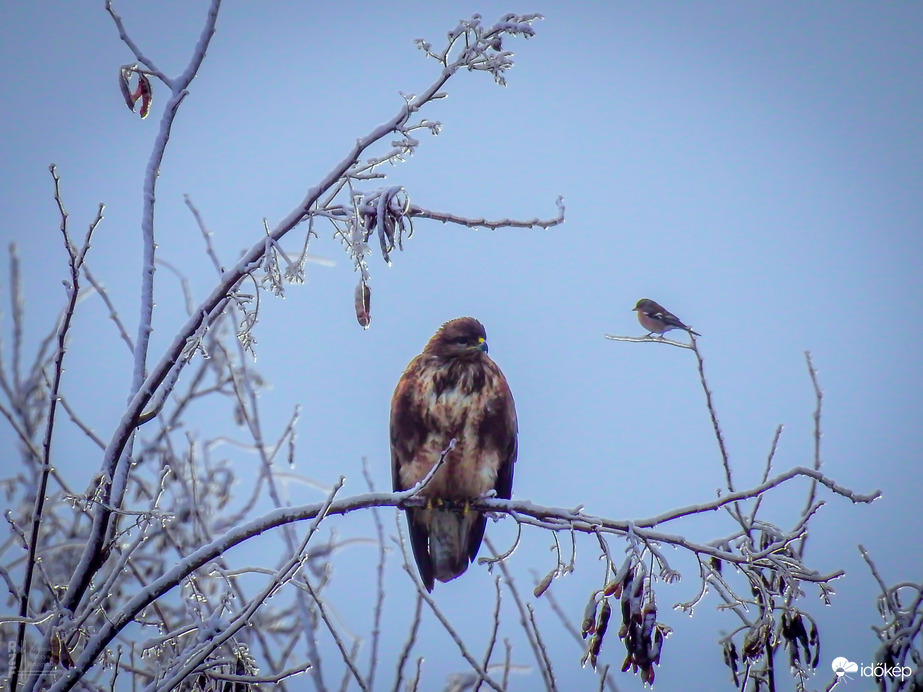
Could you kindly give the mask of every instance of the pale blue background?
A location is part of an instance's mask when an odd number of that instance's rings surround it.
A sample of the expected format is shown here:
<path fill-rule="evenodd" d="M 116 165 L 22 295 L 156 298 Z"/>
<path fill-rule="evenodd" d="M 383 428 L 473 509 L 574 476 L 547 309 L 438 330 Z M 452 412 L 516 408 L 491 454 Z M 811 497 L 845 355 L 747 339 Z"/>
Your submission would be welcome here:
<path fill-rule="evenodd" d="M 518 61 L 504 90 L 484 74 L 460 74 L 446 86 L 450 96 L 422 113 L 445 124 L 441 137 L 422 136 L 418 154 L 389 174 L 421 206 L 473 216 L 552 217 L 557 194 L 566 196 L 567 224 L 548 230 L 477 231 L 421 221 L 390 269 L 372 260 L 372 328 L 363 333 L 352 312 L 355 277 L 337 242 L 324 232 L 312 250 L 338 262 L 334 268 L 311 267 L 308 284 L 288 288 L 285 300 L 266 299 L 256 333 L 259 369 L 274 386 L 260 401 L 271 438 L 300 402 L 298 471 L 328 484 L 344 473 L 349 494 L 363 491 L 358 460 L 367 456 L 380 489 L 390 484 L 387 419 L 391 391 L 406 363 L 445 319 L 469 313 L 486 323 L 492 353 L 512 384 L 522 430 L 514 496 L 620 518 L 639 518 L 712 498 L 724 480 L 691 354 L 663 346 L 606 342 L 603 333 L 641 334 L 630 308 L 642 295 L 657 299 L 704 335 L 700 342 L 739 485 L 758 482 L 775 426 L 785 424 L 775 469 L 811 464 L 813 398 L 802 351 L 811 350 L 825 394 L 823 470 L 855 490 L 883 489 L 883 499 L 867 508 L 833 496 L 813 521 L 807 563 L 825 572 L 845 567 L 833 608 L 824 608 L 811 587 L 801 604 L 821 622 L 822 662 L 813 686 L 827 686 L 834 656 L 871 663 L 876 587 L 855 546 L 866 544 L 888 581 L 921 580 L 921 264 L 923 260 L 923 6 L 918 3 L 535 3 L 522 5 L 488 2 L 225 3 L 208 57 L 177 119 L 158 188 L 158 255 L 187 274 L 196 298 L 204 297 L 215 278 L 182 195 L 188 192 L 206 219 L 225 263 L 291 210 L 356 139 L 397 111 L 400 92 L 422 92 L 437 72 L 411 42 L 424 36 L 437 48 L 458 19 L 479 11 L 491 22 L 508 10 L 543 12 L 534 41 L 507 40 Z M 115 83 L 119 65 L 133 60 L 100 2 L 4 3 L 0 13 L 0 191 L 0 236 L 18 244 L 25 273 L 28 343 L 35 345 L 62 304 L 65 261 L 47 166 L 57 162 L 73 227 L 81 236 L 100 200 L 108 206 L 88 261 L 110 290 L 134 338 L 139 270 L 141 182 L 166 92 L 156 83 L 153 113 L 143 122 L 125 109 Z M 102 436 L 113 429 L 127 394 L 131 362 L 98 298 L 84 302 L 74 324 L 63 392 Z M 657 588 L 661 618 L 676 629 L 666 645 L 658 689 L 716 688 L 729 680 L 715 641 L 731 617 L 715 615 L 709 598 L 691 621 L 670 609 L 696 592 L 696 571 L 677 555 L 686 580 Z M 204 18 L 205 3 L 147 1 L 118 3 L 132 36 L 164 72 L 174 75 L 185 66 Z M 484 568 L 475 569 L 434 593 L 480 650 L 494 591 Z M 359 632 L 367 629 L 369 607 L 355 586 L 371 582 L 377 557 L 370 549 L 344 552 L 338 577 L 344 618 Z M 577 572 L 552 587 L 576 620 L 601 575 L 591 540 L 581 542 Z M 152 356 L 155 361 L 183 320 L 181 293 L 169 272 L 160 270 Z M 394 655 L 406 636 L 399 602 L 411 603 L 411 586 L 391 561 L 387 618 L 397 625 L 384 643 L 380 681 L 390 685 Z M 62 425 L 56 440 L 59 464 L 79 488 L 100 461 L 81 434 Z M 595 685 L 568 636 L 549 637 L 564 690 Z M 427 625 L 431 647 L 425 669 L 427 690 L 462 665 L 439 627 Z M 534 535 L 512 563 L 526 592 L 529 567 L 543 574 L 554 565 L 544 536 Z M 802 482 L 765 503 L 766 517 L 790 526 L 808 487 Z M 241 435 L 220 412 L 204 412 L 189 425 L 202 436 Z M 668 527 L 706 541 L 730 525 L 718 515 Z M 227 448 L 243 483 L 254 474 L 255 459 Z M 8 263 L 2 260 L 4 345 L 9 346 Z M 619 667 L 625 650 L 612 635 L 602 659 Z M 557 620 L 541 600 L 536 613 L 550 636 Z M 344 535 L 367 530 L 364 518 L 339 522 Z M 3 469 L 11 463 L 12 437 L 2 427 Z M 293 502 L 316 501 L 321 495 L 295 485 Z M 504 546 L 511 535 L 507 521 L 488 530 Z M 640 689 L 637 679 L 617 673 L 620 689 Z M 514 632 L 517 618 L 507 595 L 504 620 Z M 518 642 L 515 660 L 531 665 L 531 654 Z M 538 682 L 537 673 L 519 683 L 526 690 Z"/>

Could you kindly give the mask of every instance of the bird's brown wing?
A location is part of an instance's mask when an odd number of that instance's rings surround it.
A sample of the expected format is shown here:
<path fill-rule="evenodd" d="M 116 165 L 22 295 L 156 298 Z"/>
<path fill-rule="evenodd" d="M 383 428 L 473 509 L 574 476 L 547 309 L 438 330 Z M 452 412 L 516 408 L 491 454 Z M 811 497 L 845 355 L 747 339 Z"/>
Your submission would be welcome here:
<path fill-rule="evenodd" d="M 505 377 L 496 365 L 492 365 L 496 370 L 496 391 L 490 399 L 484 416 L 479 427 L 479 434 L 482 448 L 497 448 L 501 460 L 494 487 L 498 498 L 511 499 L 515 463 L 518 455 L 518 423 L 513 398 Z M 482 514 L 478 518 L 472 528 L 469 540 L 469 558 L 472 562 L 478 553 L 486 528 L 486 517 Z"/>
<path fill-rule="evenodd" d="M 390 435 L 392 466 L 392 487 L 395 492 L 407 489 L 401 481 L 401 468 L 404 463 L 410 463 L 426 440 L 427 434 L 424 405 L 419 396 L 420 357 L 416 357 L 408 366 L 398 383 L 392 399 L 390 421 Z M 429 554 L 429 532 L 427 526 L 418 519 L 418 511 L 411 509 L 407 511 L 408 530 L 412 551 L 421 579 L 428 591 L 432 591 L 434 584 L 434 573 L 432 561 Z"/>

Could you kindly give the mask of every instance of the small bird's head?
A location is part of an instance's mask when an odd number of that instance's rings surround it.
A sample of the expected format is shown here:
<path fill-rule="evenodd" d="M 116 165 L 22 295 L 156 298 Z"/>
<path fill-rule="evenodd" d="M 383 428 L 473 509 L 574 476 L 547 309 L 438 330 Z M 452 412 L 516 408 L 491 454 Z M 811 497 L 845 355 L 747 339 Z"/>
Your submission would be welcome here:
<path fill-rule="evenodd" d="M 480 357 L 488 352 L 485 327 L 477 320 L 470 317 L 463 317 L 446 322 L 430 340 L 426 347 L 425 352 L 444 358 L 454 358 L 475 359 Z"/>
<path fill-rule="evenodd" d="M 631 311 L 640 311 L 648 313 L 652 313 L 662 309 L 654 300 L 643 298 L 638 301 L 636 305 Z"/>

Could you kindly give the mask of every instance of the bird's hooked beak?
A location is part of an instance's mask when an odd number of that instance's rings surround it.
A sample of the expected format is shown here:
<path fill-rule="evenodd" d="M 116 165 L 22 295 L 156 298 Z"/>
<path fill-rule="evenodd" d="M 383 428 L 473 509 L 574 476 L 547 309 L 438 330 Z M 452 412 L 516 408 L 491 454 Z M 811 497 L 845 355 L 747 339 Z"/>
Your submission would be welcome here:
<path fill-rule="evenodd" d="M 479 337 L 477 344 L 471 347 L 471 348 L 479 350 L 486 354 L 488 351 L 488 345 L 486 341 L 483 337 Z"/>

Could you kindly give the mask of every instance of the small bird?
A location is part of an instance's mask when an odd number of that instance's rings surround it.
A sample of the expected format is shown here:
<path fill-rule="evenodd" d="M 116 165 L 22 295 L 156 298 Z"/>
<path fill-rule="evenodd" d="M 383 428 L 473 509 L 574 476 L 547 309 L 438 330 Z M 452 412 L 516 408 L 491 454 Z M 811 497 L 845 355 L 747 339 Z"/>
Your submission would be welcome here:
<path fill-rule="evenodd" d="M 476 318 L 464 317 L 446 322 L 429 341 L 421 354 L 412 359 L 396 386 L 391 406 L 390 429 L 393 490 L 406 490 L 423 480 L 455 438 L 455 447 L 448 452 L 443 465 L 420 493 L 427 501 L 426 507 L 406 509 L 411 549 L 425 588 L 432 592 L 435 579 L 445 583 L 461 575 L 476 557 L 485 532 L 487 517 L 469 507 L 471 501 L 493 491 L 498 498 L 511 499 L 514 467 L 518 452 L 516 410 L 508 383 L 500 369 L 488 355 L 485 328 Z"/>
<path fill-rule="evenodd" d="M 655 333 L 660 335 L 673 329 L 682 329 L 696 336 L 702 336 L 694 331 L 673 314 L 651 299 L 642 298 L 632 310 L 637 312 L 637 316 L 641 325 L 649 331 L 647 337 Z"/>

